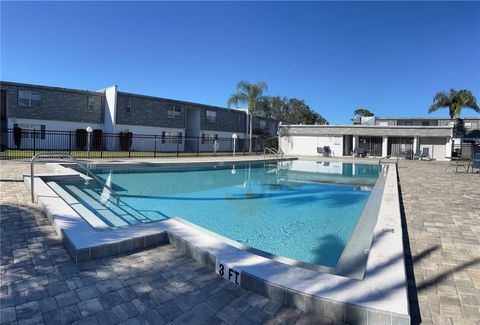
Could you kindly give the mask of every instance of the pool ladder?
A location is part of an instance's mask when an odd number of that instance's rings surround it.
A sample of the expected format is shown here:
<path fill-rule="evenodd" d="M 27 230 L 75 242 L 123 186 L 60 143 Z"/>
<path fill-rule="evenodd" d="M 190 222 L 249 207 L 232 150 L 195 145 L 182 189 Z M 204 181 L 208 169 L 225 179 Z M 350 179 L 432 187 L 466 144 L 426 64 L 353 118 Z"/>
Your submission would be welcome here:
<path fill-rule="evenodd" d="M 93 173 L 82 163 L 73 156 L 69 154 L 63 153 L 40 153 L 32 157 L 30 164 L 31 170 L 30 176 L 31 184 L 31 199 L 33 204 L 35 202 L 34 191 L 34 180 L 35 174 L 34 169 L 35 163 L 38 158 L 67 158 L 74 163 L 79 166 L 82 170 L 86 172 L 86 175 L 90 177 L 99 183 L 111 193 L 117 200 L 117 206 L 120 200 L 120 196 L 109 186 L 106 183 Z"/>
<path fill-rule="evenodd" d="M 385 156 L 381 158 L 380 159 L 378 162 L 378 163 L 380 166 L 383 161 L 384 160 L 389 159 L 393 156 L 392 155 L 388 155 L 386 156 Z M 396 160 L 395 164 L 398 165 L 399 159 L 398 155 L 396 158 Z"/>
<path fill-rule="evenodd" d="M 276 157 L 277 163 L 279 159 L 283 160 L 284 155 L 283 151 L 279 150 L 280 149 L 270 148 L 265 148 L 264 151 L 264 159 L 265 159 L 267 154 L 271 154 L 276 155 Z"/>

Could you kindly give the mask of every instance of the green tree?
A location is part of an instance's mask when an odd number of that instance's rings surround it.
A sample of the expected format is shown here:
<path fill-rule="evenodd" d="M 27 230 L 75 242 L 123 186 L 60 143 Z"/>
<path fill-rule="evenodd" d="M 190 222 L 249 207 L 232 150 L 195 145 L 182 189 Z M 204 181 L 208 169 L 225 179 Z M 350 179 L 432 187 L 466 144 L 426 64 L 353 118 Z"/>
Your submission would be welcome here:
<path fill-rule="evenodd" d="M 367 117 L 374 116 L 374 113 L 366 109 L 365 109 L 359 108 L 361 109 L 357 109 L 354 111 L 354 115 L 360 117 Z"/>
<path fill-rule="evenodd" d="M 450 93 L 443 92 L 439 92 L 435 95 L 433 99 L 433 103 L 430 107 L 428 111 L 430 113 L 434 112 L 442 108 L 448 108 L 450 117 L 452 120 L 459 117 L 464 108 L 475 110 L 473 111 L 480 113 L 480 109 L 477 104 L 476 99 L 473 95 L 471 91 L 463 89 L 458 91 L 454 89 L 450 89 Z"/>
<path fill-rule="evenodd" d="M 318 113 L 314 111 L 302 100 L 294 98 L 287 99 L 286 97 L 276 96 L 271 97 L 269 96 L 264 98 L 261 104 L 261 116 L 271 118 L 286 122 L 297 124 L 328 124 L 328 121 Z"/>
<path fill-rule="evenodd" d="M 240 81 L 237 85 L 237 92 L 231 95 L 229 99 L 227 105 L 229 109 L 233 105 L 238 105 L 239 103 L 248 104 L 249 126 L 249 152 L 252 152 L 252 140 L 253 118 L 255 116 L 261 111 L 262 103 L 264 100 L 263 92 L 268 89 L 266 83 L 262 82 L 255 84 L 250 83 L 246 81 Z"/>

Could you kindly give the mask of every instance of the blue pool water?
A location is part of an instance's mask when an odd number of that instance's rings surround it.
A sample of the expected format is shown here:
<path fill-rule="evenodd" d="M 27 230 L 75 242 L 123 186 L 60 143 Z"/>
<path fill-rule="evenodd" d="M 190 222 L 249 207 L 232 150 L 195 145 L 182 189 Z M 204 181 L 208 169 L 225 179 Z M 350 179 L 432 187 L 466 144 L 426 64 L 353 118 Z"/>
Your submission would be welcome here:
<path fill-rule="evenodd" d="M 278 167 L 274 164 L 221 165 L 170 167 L 122 167 L 93 169 L 95 173 L 107 182 L 121 197 L 121 202 L 117 204 L 100 185 L 93 181 L 86 185 L 84 181 L 62 181 L 57 183 L 64 190 L 81 202 L 111 227 L 160 220 L 172 217 L 179 217 L 221 235 L 259 250 L 305 262 L 335 267 L 364 207 L 379 173 L 378 165 L 306 161 L 289 161 Z M 97 208 L 100 203 L 103 209 Z"/>

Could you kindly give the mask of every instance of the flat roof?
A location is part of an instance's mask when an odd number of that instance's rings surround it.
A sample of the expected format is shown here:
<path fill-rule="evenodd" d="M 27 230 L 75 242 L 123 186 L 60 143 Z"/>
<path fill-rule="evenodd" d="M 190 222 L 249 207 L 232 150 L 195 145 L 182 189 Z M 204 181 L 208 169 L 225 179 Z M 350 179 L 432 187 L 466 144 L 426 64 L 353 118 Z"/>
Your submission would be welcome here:
<path fill-rule="evenodd" d="M 453 120 L 449 118 L 439 117 L 375 117 L 375 119 L 380 120 L 450 120 L 454 121 Z M 480 120 L 480 117 L 463 117 L 460 119 L 465 120 Z"/>
<path fill-rule="evenodd" d="M 60 91 L 76 93 L 88 94 L 97 95 L 101 95 L 102 93 L 103 92 L 95 91 L 78 89 L 70 88 L 59 87 L 40 85 L 15 82 L 4 81 L 0 81 L 0 86 L 6 85 L 7 86 L 27 87 L 34 88 L 42 88 L 54 91 Z"/>
<path fill-rule="evenodd" d="M 409 137 L 415 136 L 432 137 L 452 137 L 453 125 L 443 126 L 392 126 L 370 125 L 281 125 L 279 128 L 279 134 L 285 136 L 289 135 L 302 136 L 339 136 L 348 135 L 371 136 L 386 136 Z"/>

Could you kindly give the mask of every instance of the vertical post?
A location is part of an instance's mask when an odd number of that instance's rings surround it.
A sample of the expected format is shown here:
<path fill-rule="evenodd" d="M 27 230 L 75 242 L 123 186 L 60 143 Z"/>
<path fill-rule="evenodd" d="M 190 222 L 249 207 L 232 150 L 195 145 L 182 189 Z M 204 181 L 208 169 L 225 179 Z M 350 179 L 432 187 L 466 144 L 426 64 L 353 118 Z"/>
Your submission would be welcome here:
<path fill-rule="evenodd" d="M 452 153 L 453 149 L 452 150 L 453 139 L 451 137 L 447 137 L 446 140 L 446 146 L 445 153 L 445 157 L 450 158 L 452 157 Z"/>
<path fill-rule="evenodd" d="M 31 198 L 33 204 L 34 202 L 34 167 L 35 157 L 32 157 L 31 162 L 31 173 L 30 177 L 31 183 Z"/>
<path fill-rule="evenodd" d="M 37 130 L 33 129 L 33 156 L 35 156 L 36 152 L 36 131 Z"/>
<path fill-rule="evenodd" d="M 382 157 L 384 157 L 388 155 L 388 136 L 383 136 L 382 145 Z"/>
<path fill-rule="evenodd" d="M 69 134 L 69 153 L 71 156 L 72 146 L 72 132 L 70 129 Z"/>
<path fill-rule="evenodd" d="M 352 149 L 354 153 L 356 153 L 359 145 L 359 136 L 357 135 L 353 135 L 352 140 Z"/>
<path fill-rule="evenodd" d="M 87 132 L 87 156 L 88 160 L 90 158 L 90 154 L 91 134 L 90 132 Z"/>
<path fill-rule="evenodd" d="M 154 138 L 154 158 L 156 157 L 157 145 L 157 135 L 155 135 Z"/>
<path fill-rule="evenodd" d="M 177 144 L 176 147 L 176 157 L 179 157 L 179 139 L 177 139 L 176 144 Z"/>
<path fill-rule="evenodd" d="M 200 139 L 201 138 L 197 137 L 197 158 L 199 155 L 199 151 L 200 143 Z"/>
<path fill-rule="evenodd" d="M 413 140 L 413 156 L 414 156 L 418 155 L 419 151 L 419 137 L 417 136 L 415 136 Z"/>

